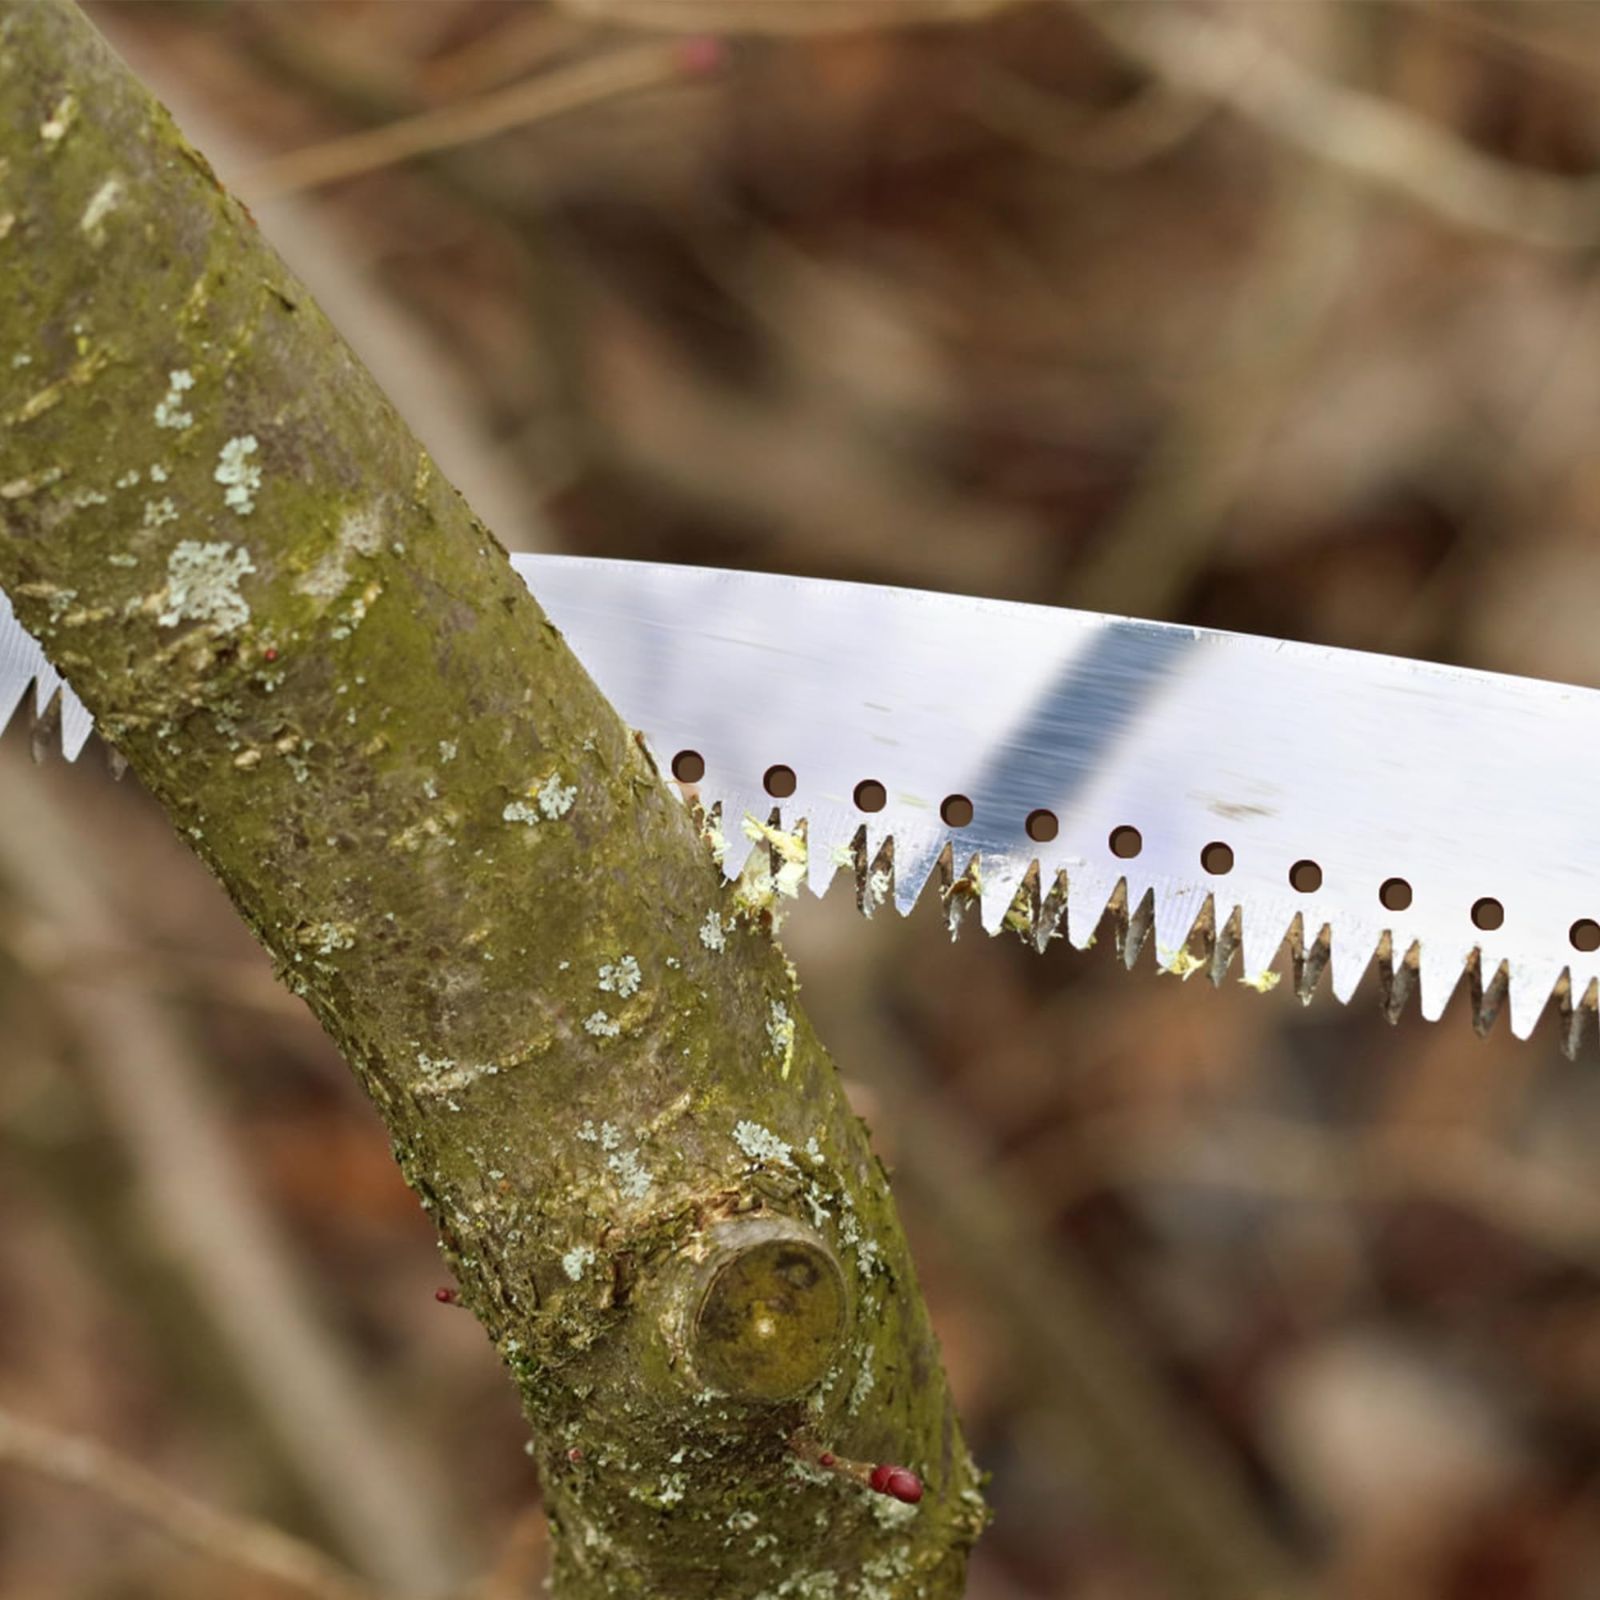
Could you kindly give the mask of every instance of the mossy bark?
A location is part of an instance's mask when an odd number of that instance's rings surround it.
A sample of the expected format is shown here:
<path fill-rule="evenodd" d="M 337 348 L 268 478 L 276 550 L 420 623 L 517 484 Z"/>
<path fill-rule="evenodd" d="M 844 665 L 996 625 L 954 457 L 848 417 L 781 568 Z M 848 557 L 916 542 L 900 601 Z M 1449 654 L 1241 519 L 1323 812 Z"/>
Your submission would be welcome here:
<path fill-rule="evenodd" d="M 983 1511 L 885 1178 L 796 1002 L 793 974 L 765 927 L 736 917 L 683 801 L 608 707 L 485 532 L 212 172 L 77 12 L 53 0 L 0 13 L 0 585 L 339 1045 L 388 1124 L 401 1168 L 437 1222 L 466 1303 L 488 1328 L 520 1388 L 556 1538 L 556 1592 L 563 1597 L 955 1596 Z M 918 1471 L 929 1492 L 913 1510 L 804 1459 L 819 1450 Z M 745 1395 L 726 1338 L 767 1340 Z M 731 1278 L 741 1220 L 753 1219 L 755 1256 Z M 729 931 L 718 950 L 699 936 L 713 914 Z"/>

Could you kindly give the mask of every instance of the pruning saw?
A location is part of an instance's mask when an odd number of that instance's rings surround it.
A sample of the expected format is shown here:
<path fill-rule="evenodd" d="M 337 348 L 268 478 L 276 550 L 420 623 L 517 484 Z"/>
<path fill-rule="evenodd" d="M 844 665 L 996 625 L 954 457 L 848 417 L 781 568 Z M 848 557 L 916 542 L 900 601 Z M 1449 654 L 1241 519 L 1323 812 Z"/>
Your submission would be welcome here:
<path fill-rule="evenodd" d="M 1575 1052 L 1600 992 L 1600 691 L 1400 658 L 1044 606 L 844 582 L 582 557 L 514 555 L 512 561 L 606 696 L 730 842 L 723 869 L 734 876 L 754 845 L 785 844 L 789 883 L 822 894 L 840 870 L 853 876 L 862 909 L 909 910 L 935 881 L 952 923 L 970 906 L 990 934 L 1010 926 L 1040 950 L 1057 936 L 1086 947 L 1109 917 L 1129 966 L 1149 941 L 1165 970 L 1271 986 L 1283 956 L 1303 1000 L 1323 981 L 1344 1002 L 1375 966 L 1384 1010 L 1396 1017 L 1415 991 L 1430 1021 L 1465 981 L 1480 1029 L 1508 1002 L 1512 1032 L 1525 1038 L 1548 1008 L 1558 1012 L 1564 1047 Z M 93 719 L 0 596 L 0 730 L 33 687 L 37 715 L 54 706 L 67 759 L 83 750 Z"/>

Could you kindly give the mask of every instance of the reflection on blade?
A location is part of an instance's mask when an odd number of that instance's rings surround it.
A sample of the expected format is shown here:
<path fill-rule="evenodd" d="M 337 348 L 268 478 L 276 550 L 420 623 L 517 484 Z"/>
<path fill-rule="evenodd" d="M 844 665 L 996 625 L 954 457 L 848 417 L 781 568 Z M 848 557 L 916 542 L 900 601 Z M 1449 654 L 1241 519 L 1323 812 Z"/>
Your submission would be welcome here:
<path fill-rule="evenodd" d="M 1573 942 L 1580 922 L 1600 916 L 1600 856 L 1587 827 L 1600 732 L 1600 693 L 1369 655 L 1055 610 L 876 587 L 621 563 L 538 558 L 521 562 L 538 594 L 621 713 L 644 732 L 664 765 L 682 748 L 705 757 L 704 796 L 755 792 L 770 765 L 791 767 L 799 788 L 779 805 L 786 825 L 808 818 L 817 886 L 841 851 L 855 860 L 864 907 L 885 903 L 882 840 L 894 839 L 892 899 L 905 910 L 951 858 L 953 912 L 976 900 L 988 930 L 1032 917 L 1031 935 L 1089 943 L 1111 904 L 1127 951 L 1149 942 L 1170 971 L 1235 972 L 1263 984 L 1286 951 L 1298 991 L 1350 998 L 1377 956 L 1391 1007 L 1417 989 L 1425 1015 L 1438 1016 L 1469 971 L 1480 1021 L 1507 1001 L 1514 1032 L 1527 1035 L 1553 994 L 1568 1016 L 1600 976 L 1600 955 Z M 854 805 L 855 786 L 871 778 L 888 789 L 887 807 L 868 816 Z M 945 827 L 939 808 L 952 795 L 972 802 L 970 823 Z M 1378 890 L 1397 878 L 1411 891 L 1405 910 L 1386 909 Z M 1296 864 L 1315 863 L 1321 880 L 1304 893 L 1289 878 Z M 1473 908 L 1492 898 L 1504 913 L 1498 926 L 1477 925 Z M 1137 830 L 1136 854 L 1111 849 L 1116 830 Z M 1029 817 L 1050 813 L 1036 836 Z"/>
<path fill-rule="evenodd" d="M 608 698 L 646 737 L 664 770 L 683 749 L 704 757 L 701 799 L 723 804 L 730 876 L 750 853 L 742 815 L 807 825 L 810 886 L 819 893 L 845 862 L 865 910 L 910 907 L 934 878 L 953 918 L 970 906 L 990 931 L 1009 925 L 1042 946 L 1053 935 L 1087 945 L 1110 905 L 1129 957 L 1145 942 L 1169 971 L 1223 976 L 1236 954 L 1245 980 L 1262 984 L 1285 951 L 1303 998 L 1320 984 L 1345 1001 L 1375 961 L 1390 1012 L 1416 987 L 1425 1016 L 1437 1016 L 1466 977 L 1480 1022 L 1505 1004 L 1514 1032 L 1525 1037 L 1553 996 L 1574 1042 L 1600 990 L 1600 954 L 1584 924 L 1600 920 L 1600 851 L 1589 837 L 1600 737 L 1600 693 L 1389 658 L 1038 607 L 880 587 L 543 555 L 513 559 Z M 0 599 L 0 727 L 34 681 L 42 708 L 59 687 L 69 755 L 87 734 L 87 718 Z M 763 774 L 780 763 L 796 774 L 796 792 L 776 802 L 763 790 Z M 862 783 L 881 785 L 887 802 L 875 812 L 858 805 Z"/>

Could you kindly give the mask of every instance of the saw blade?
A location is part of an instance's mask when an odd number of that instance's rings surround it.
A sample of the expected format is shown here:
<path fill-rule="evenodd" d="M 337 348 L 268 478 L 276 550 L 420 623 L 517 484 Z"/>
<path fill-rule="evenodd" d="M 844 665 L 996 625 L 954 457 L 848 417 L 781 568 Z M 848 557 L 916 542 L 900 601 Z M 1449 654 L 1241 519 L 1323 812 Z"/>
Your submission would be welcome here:
<path fill-rule="evenodd" d="M 1222 978 L 1237 957 L 1244 981 L 1264 987 L 1286 947 L 1303 998 L 1323 976 L 1342 1001 L 1374 965 L 1391 1015 L 1415 988 L 1425 1017 L 1436 1018 L 1464 980 L 1481 1026 L 1508 1000 L 1513 1032 L 1525 1037 L 1554 997 L 1572 1049 L 1600 990 L 1600 845 L 1590 833 L 1600 746 L 1600 691 L 1345 650 L 1051 608 L 888 587 L 654 564 L 539 555 L 512 560 L 612 704 L 721 826 L 731 877 L 754 848 L 805 854 L 804 880 L 820 894 L 841 868 L 853 875 L 864 911 L 886 903 L 906 912 L 935 879 L 953 917 L 971 901 L 989 933 L 1009 925 L 1040 948 L 1059 933 L 1081 948 L 1110 915 L 1129 964 L 1147 941 L 1166 970 Z M 59 688 L 64 749 L 75 756 L 90 720 L 0 598 L 0 727 L 33 681 L 41 711 Z"/>

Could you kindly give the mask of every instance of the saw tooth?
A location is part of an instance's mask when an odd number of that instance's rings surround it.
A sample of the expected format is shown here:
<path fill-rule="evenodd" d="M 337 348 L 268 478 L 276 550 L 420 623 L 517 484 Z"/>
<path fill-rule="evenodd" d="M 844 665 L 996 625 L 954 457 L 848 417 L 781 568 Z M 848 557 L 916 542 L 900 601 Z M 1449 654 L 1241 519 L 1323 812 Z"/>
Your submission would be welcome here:
<path fill-rule="evenodd" d="M 1464 975 L 1473 948 L 1469 945 L 1451 943 L 1436 938 L 1423 941 L 1418 965 L 1421 1015 L 1426 1021 L 1437 1021 L 1442 1015 Z"/>
<path fill-rule="evenodd" d="M 1512 967 L 1503 962 L 1499 971 L 1507 977 L 1502 993 L 1509 999 L 1510 1027 L 1514 1038 L 1525 1040 L 1530 1037 L 1559 989 L 1565 995 L 1571 995 L 1571 982 L 1569 973 L 1554 961 L 1538 962 L 1523 961 Z"/>
<path fill-rule="evenodd" d="M 1600 1011 L 1600 980 L 1591 980 L 1581 999 L 1574 1002 L 1570 974 L 1564 972 L 1557 984 L 1555 997 L 1560 1008 L 1562 1024 L 1561 1047 L 1567 1059 L 1576 1059 L 1590 1026 Z"/>
<path fill-rule="evenodd" d="M 39 716 L 43 716 L 61 688 L 63 680 L 54 667 L 41 656 L 39 665 L 35 676 L 35 713 Z"/>
<path fill-rule="evenodd" d="M 911 825 L 895 829 L 894 836 L 895 880 L 894 901 L 897 911 L 903 916 L 909 914 L 937 873 L 948 842 L 942 829 Z"/>
<path fill-rule="evenodd" d="M 1214 893 L 1207 892 L 1182 946 L 1177 960 L 1166 969 L 1185 980 L 1197 972 L 1204 972 L 1210 979 L 1215 971 L 1217 901 Z"/>
<path fill-rule="evenodd" d="M 36 764 L 42 764 L 56 747 L 61 728 L 62 696 L 56 691 L 45 701 L 40 702 L 31 719 L 30 728 L 30 740 L 32 757 Z M 42 676 L 40 680 L 41 690 L 44 682 Z"/>
<path fill-rule="evenodd" d="M 1186 977 L 1205 964 L 1203 956 L 1197 956 L 1190 948 L 1193 935 L 1204 914 L 1209 929 L 1211 918 L 1206 909 L 1212 898 L 1205 885 L 1193 883 L 1161 888 L 1154 897 L 1154 928 L 1157 964 L 1164 970 Z"/>
<path fill-rule="evenodd" d="M 1129 971 L 1133 970 L 1146 940 L 1153 929 L 1155 896 L 1153 888 L 1147 888 L 1135 907 L 1124 918 L 1119 917 L 1119 955 Z M 1131 890 L 1125 878 L 1119 885 L 1121 900 L 1120 910 L 1126 911 Z M 1117 899 L 1114 895 L 1113 906 Z"/>
<path fill-rule="evenodd" d="M 1363 926 L 1342 923 L 1332 939 L 1330 958 L 1332 993 L 1341 1004 L 1348 1004 L 1372 965 L 1377 942 L 1377 933 Z"/>
<path fill-rule="evenodd" d="M 1416 987 L 1420 949 L 1415 940 L 1397 962 L 1394 956 L 1393 934 L 1386 930 L 1380 938 L 1377 953 L 1380 982 L 1380 1009 L 1389 1023 L 1397 1023 L 1411 994 Z"/>
<path fill-rule="evenodd" d="M 1469 988 L 1471 1023 L 1479 1037 L 1487 1037 L 1506 1002 L 1510 981 L 1510 964 L 1503 959 L 1492 971 L 1486 982 L 1483 975 L 1484 961 L 1481 949 L 1475 947 L 1467 959 L 1466 970 Z M 1545 983 L 1543 990 L 1544 998 L 1548 1000 L 1551 984 Z M 1537 1009 L 1533 1016 L 1537 1022 Z"/>
<path fill-rule="evenodd" d="M 839 829 L 835 817 L 814 814 L 808 819 L 811 825 L 807 861 L 807 884 L 811 892 L 820 899 L 828 892 L 836 875 L 842 870 L 854 873 L 854 859 L 850 843 L 843 842 L 850 836 Z"/>
<path fill-rule="evenodd" d="M 975 883 L 978 864 L 975 854 L 960 873 L 956 871 L 953 841 L 947 841 L 937 861 L 934 874 L 937 880 L 947 928 L 953 941 L 957 938 L 961 922 L 976 897 Z"/>
<path fill-rule="evenodd" d="M 1085 863 L 1068 868 L 1066 928 L 1069 942 L 1075 949 L 1084 950 L 1093 944 L 1113 898 L 1119 891 L 1125 898 L 1126 890 L 1120 879 L 1103 867 Z"/>
<path fill-rule="evenodd" d="M 57 746 L 69 761 L 77 759 L 93 730 L 93 719 L 84 704 L 45 656 L 37 642 L 17 622 L 7 597 L 0 591 L 0 734 L 7 728 L 32 686 L 33 694 L 32 748 L 36 760 L 44 760 Z"/>
<path fill-rule="evenodd" d="M 1041 870 L 1039 861 L 1029 863 L 1002 920 L 1002 927 L 1014 933 L 1026 944 L 1038 949 L 1038 935 L 1041 901 L 1040 890 Z"/>
<path fill-rule="evenodd" d="M 786 824 L 781 806 L 773 806 L 767 817 L 767 835 L 762 839 L 752 839 L 757 850 L 763 852 L 766 869 L 773 881 L 774 888 L 781 897 L 796 898 L 805 881 L 810 852 L 809 821 L 802 816 Z"/>
<path fill-rule="evenodd" d="M 1253 987 L 1270 987 L 1277 981 L 1272 969 L 1283 946 L 1291 918 L 1287 910 L 1272 902 L 1255 902 L 1245 916 L 1242 937 L 1242 964 L 1241 981 Z"/>
<path fill-rule="evenodd" d="M 1025 858 L 1009 854 L 989 855 L 981 861 L 982 881 L 980 887 L 980 918 L 985 931 L 993 936 L 1005 924 L 1020 886 L 1028 871 L 1029 863 Z"/>
<path fill-rule="evenodd" d="M 731 847 L 723 827 L 723 806 L 720 800 L 707 804 L 698 791 L 692 788 L 685 791 L 684 798 L 689 805 L 701 838 L 726 877 L 736 875 L 728 870 L 728 857 Z"/>
<path fill-rule="evenodd" d="M 1050 942 L 1064 932 L 1069 898 L 1069 877 L 1066 869 L 1058 869 L 1055 873 L 1050 889 L 1042 898 L 1035 920 L 1034 945 L 1041 953 Z"/>
<path fill-rule="evenodd" d="M 894 880 L 894 905 L 898 915 L 905 916 L 911 912 L 928 880 L 928 871 L 914 869 L 903 873 L 897 869 Z"/>
<path fill-rule="evenodd" d="M 758 820 L 770 813 L 770 799 L 763 794 L 754 794 L 739 788 L 723 788 L 707 814 L 715 829 L 706 835 L 714 850 L 720 847 L 723 851 L 721 863 L 724 874 L 729 879 L 739 878 L 754 850 L 768 848 L 763 842 L 751 839 L 745 831 L 744 823 L 747 816 Z"/>
<path fill-rule="evenodd" d="M 1207 977 L 1214 987 L 1220 987 L 1242 942 L 1243 910 L 1236 901 L 1227 912 L 1220 929 L 1214 933 Z M 1213 921 L 1217 913 L 1213 906 Z"/>
<path fill-rule="evenodd" d="M 854 847 L 857 866 L 857 904 L 862 916 L 869 918 L 884 904 L 892 904 L 895 892 L 895 855 L 893 835 L 882 837 L 875 854 L 871 854 L 872 836 L 864 823 L 858 832 Z"/>
<path fill-rule="evenodd" d="M 22 671 L 0 668 L 0 735 L 5 732 L 33 681 L 32 673 L 24 675 Z"/>
<path fill-rule="evenodd" d="M 1297 912 L 1291 927 L 1290 945 L 1296 995 L 1302 1004 L 1308 1005 L 1312 1000 L 1319 981 L 1331 958 L 1332 930 L 1325 922 L 1312 940 L 1306 941 L 1304 915 Z"/>
<path fill-rule="evenodd" d="M 64 684 L 61 692 L 62 712 L 62 746 L 65 757 L 69 762 L 77 759 L 94 729 L 94 723 L 91 715 L 70 687 Z"/>

